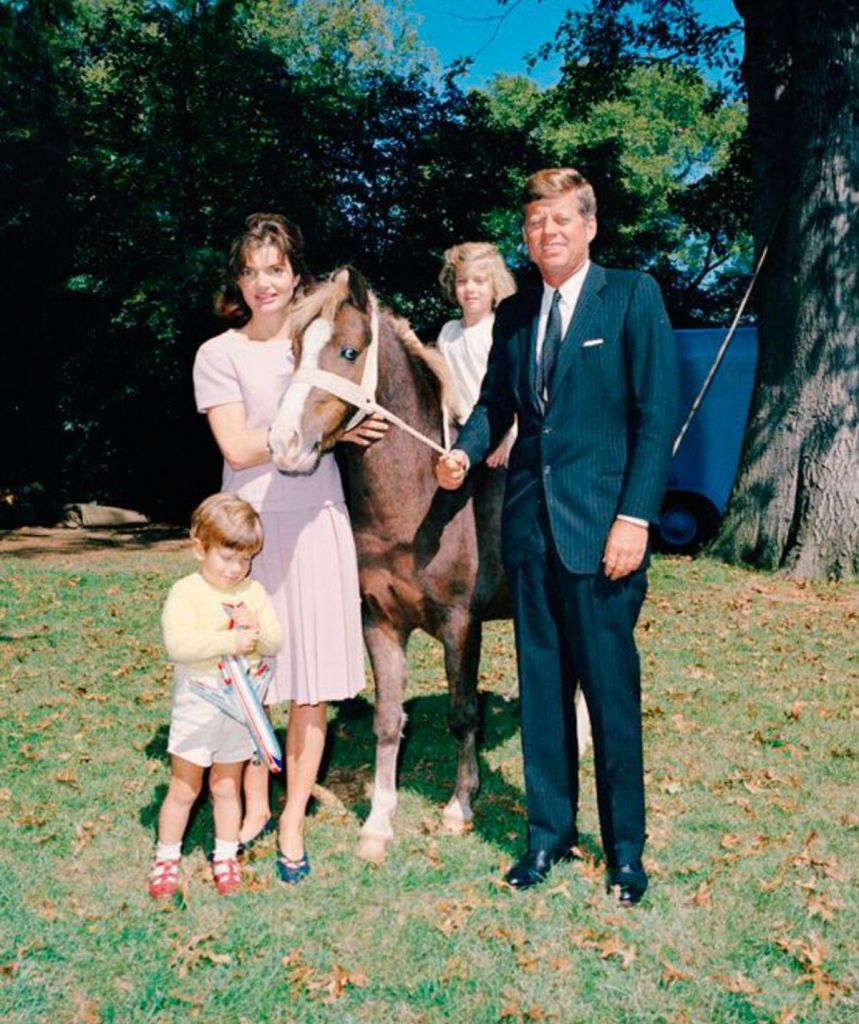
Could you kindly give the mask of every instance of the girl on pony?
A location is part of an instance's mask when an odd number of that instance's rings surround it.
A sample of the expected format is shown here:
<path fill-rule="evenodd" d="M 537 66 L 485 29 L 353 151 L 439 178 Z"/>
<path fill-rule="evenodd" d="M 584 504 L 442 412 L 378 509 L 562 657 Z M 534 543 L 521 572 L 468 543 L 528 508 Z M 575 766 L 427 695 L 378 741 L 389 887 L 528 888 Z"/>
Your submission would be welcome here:
<path fill-rule="evenodd" d="M 455 376 L 470 411 L 477 402 L 491 347 L 495 308 L 499 302 L 516 291 L 515 283 L 498 250 L 493 244 L 485 242 L 466 242 L 449 248 L 444 254 L 443 265 L 439 278 L 445 298 L 461 308 L 462 318 L 445 322 L 438 339 L 438 347 Z M 491 467 L 505 466 L 516 434 L 515 424 L 487 459 L 486 464 Z"/>

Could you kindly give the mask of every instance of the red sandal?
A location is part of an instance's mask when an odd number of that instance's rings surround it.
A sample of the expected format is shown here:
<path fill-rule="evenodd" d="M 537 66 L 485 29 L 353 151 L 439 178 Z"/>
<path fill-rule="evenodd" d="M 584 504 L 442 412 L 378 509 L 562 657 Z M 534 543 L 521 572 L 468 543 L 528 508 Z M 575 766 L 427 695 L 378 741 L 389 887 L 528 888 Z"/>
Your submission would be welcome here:
<path fill-rule="evenodd" d="M 217 891 L 221 895 L 229 895 L 234 893 L 242 887 L 242 871 L 241 866 L 237 859 L 231 858 L 226 858 L 213 861 L 212 871 Z"/>
<path fill-rule="evenodd" d="M 156 859 L 151 870 L 149 881 L 149 895 L 154 899 L 162 899 L 171 897 L 178 890 L 178 882 L 179 860 L 160 860 Z"/>

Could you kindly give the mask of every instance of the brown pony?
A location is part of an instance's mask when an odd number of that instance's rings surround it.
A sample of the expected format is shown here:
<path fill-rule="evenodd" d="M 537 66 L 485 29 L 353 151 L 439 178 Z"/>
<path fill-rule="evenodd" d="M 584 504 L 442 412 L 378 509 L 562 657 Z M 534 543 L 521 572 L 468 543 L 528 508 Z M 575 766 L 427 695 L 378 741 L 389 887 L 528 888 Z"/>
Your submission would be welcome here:
<path fill-rule="evenodd" d="M 366 450 L 347 446 L 352 520 L 358 557 L 364 633 L 376 686 L 375 723 L 377 750 L 371 812 L 361 831 L 358 856 L 380 862 L 393 835 L 391 820 L 397 806 L 396 765 L 405 719 L 403 704 L 408 638 L 419 627 L 442 642 L 450 697 L 449 726 L 457 741 L 458 768 L 455 790 L 442 815 L 446 829 L 461 833 L 472 819 L 471 799 L 479 784 L 475 737 L 478 723 L 477 690 L 482 621 L 511 615 L 500 562 L 500 517 L 505 473 L 480 466 L 459 493 L 439 491 L 433 472 L 436 453 L 394 425 L 383 440 Z M 272 424 L 269 441 L 274 463 L 282 472 L 307 474 L 314 470 L 322 453 L 334 446 L 355 406 L 319 387 L 309 368 L 360 383 L 368 363 L 378 359 L 377 403 L 438 444 L 442 444 L 442 404 L 457 415 L 460 401 L 442 356 L 421 343 L 404 320 L 377 309 L 362 277 L 352 269 L 339 271 L 297 305 L 291 317 L 291 332 L 296 348 L 296 375 Z M 587 720 L 580 703 L 579 720 Z"/>

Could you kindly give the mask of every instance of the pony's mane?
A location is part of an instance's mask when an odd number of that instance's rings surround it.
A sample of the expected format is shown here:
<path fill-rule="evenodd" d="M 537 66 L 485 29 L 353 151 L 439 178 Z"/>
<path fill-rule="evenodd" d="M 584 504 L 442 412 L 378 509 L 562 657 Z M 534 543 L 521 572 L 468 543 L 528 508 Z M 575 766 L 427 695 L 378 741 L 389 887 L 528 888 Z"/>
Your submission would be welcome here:
<path fill-rule="evenodd" d="M 440 351 L 434 346 L 425 345 L 416 334 L 407 320 L 379 304 L 379 316 L 387 320 L 404 349 L 412 358 L 426 366 L 439 383 L 441 401 L 457 422 L 463 422 L 468 413 L 468 409 L 455 378 Z M 294 338 L 299 338 L 313 321 L 320 317 L 333 322 L 342 303 L 350 300 L 351 296 L 347 274 L 336 270 L 330 277 L 296 302 L 288 317 L 288 333 Z M 371 291 L 370 301 L 379 302 Z"/>
<path fill-rule="evenodd" d="M 301 337 L 309 324 L 320 317 L 333 322 L 340 305 L 350 297 L 348 282 L 345 275 L 336 272 L 326 281 L 317 285 L 294 304 L 288 316 L 288 334 L 295 339 Z"/>
<path fill-rule="evenodd" d="M 462 395 L 461 390 L 446 360 L 437 347 L 425 345 L 415 333 L 406 319 L 382 307 L 379 313 L 386 316 L 393 329 L 396 336 L 410 356 L 426 366 L 439 383 L 441 403 L 451 414 L 456 422 L 461 423 L 467 418 L 469 410 Z"/>

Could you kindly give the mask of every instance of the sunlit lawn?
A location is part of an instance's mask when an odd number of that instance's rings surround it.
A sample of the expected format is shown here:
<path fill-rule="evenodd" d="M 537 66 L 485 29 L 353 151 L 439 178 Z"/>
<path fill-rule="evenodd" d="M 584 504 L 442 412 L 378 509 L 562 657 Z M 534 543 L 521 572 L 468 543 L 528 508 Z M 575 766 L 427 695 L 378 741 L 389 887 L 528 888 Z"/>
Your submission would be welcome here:
<path fill-rule="evenodd" d="M 522 785 L 510 624 L 488 626 L 484 647 L 482 777 L 474 830 L 463 839 L 442 834 L 439 815 L 455 775 L 453 745 L 446 732 L 444 684 L 438 647 L 423 636 L 413 641 L 398 836 L 384 867 L 368 868 L 352 854 L 374 758 L 370 700 L 358 700 L 333 711 L 328 769 L 307 834 L 314 873 L 309 883 L 287 890 L 274 881 L 272 838 L 252 855 L 247 892 L 227 901 L 215 895 L 205 858 L 213 833 L 209 808 L 201 807 L 190 833 L 183 898 L 154 906 L 145 890 L 156 813 L 165 788 L 169 674 L 160 647 L 157 618 L 166 588 L 190 566 L 183 553 L 118 552 L 29 558 L 4 553 L 0 565 L 0 700 L 4 723 L 0 745 L 0 1010 L 5 1021 L 96 1022 L 506 1022 L 828 1022 L 859 1021 L 859 928 L 857 759 L 859 755 L 859 588 L 806 587 L 705 562 L 656 560 L 639 634 L 644 666 L 651 888 L 643 906 L 623 913 L 604 892 L 591 769 L 587 766 L 582 813 L 586 859 L 557 868 L 543 890 L 515 895 L 500 882 L 501 871 L 523 844 Z"/>

